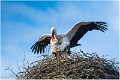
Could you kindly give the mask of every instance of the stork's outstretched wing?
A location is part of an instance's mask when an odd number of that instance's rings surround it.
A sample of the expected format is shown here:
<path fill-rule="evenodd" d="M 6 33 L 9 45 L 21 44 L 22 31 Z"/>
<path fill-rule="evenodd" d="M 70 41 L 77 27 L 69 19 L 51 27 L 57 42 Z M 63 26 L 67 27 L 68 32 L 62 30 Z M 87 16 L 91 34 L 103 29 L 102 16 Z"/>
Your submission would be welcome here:
<path fill-rule="evenodd" d="M 85 34 L 89 31 L 95 30 L 99 30 L 103 32 L 105 32 L 107 30 L 106 26 L 107 28 L 107 23 L 105 22 L 80 22 L 76 24 L 73 28 L 69 30 L 66 34 L 67 35 L 69 40 L 70 40 L 70 47 L 74 47 L 75 46 L 79 44 L 77 44 L 78 40 L 80 40 L 83 36 Z"/>
<path fill-rule="evenodd" d="M 42 36 L 41 36 L 37 42 L 31 47 L 33 53 L 34 51 L 34 55 L 36 52 L 37 54 L 40 53 L 44 53 L 46 46 L 48 46 L 48 44 L 50 44 L 51 35 L 44 35 Z"/>

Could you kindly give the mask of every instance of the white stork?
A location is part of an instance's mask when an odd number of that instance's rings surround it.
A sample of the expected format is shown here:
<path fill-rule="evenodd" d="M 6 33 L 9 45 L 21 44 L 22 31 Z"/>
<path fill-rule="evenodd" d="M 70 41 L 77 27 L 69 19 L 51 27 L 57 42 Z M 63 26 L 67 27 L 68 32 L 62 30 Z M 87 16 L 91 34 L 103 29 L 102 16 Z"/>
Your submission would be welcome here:
<path fill-rule="evenodd" d="M 57 34 L 57 32 L 55 28 L 53 26 L 51 29 L 51 34 L 46 34 L 42 35 L 36 43 L 31 47 L 32 51 L 32 52 L 37 53 L 44 53 L 45 51 L 46 45 L 47 47 L 49 43 L 51 46 L 51 52 L 56 55 L 58 52 L 63 52 L 67 50 L 68 53 L 70 50 L 70 48 L 80 45 L 81 44 L 77 44 L 78 42 L 83 36 L 85 34 L 89 31 L 95 30 L 99 30 L 103 32 L 105 32 L 107 30 L 106 26 L 107 28 L 107 23 L 105 22 L 80 22 L 78 23 L 65 33 L 63 34 Z"/>

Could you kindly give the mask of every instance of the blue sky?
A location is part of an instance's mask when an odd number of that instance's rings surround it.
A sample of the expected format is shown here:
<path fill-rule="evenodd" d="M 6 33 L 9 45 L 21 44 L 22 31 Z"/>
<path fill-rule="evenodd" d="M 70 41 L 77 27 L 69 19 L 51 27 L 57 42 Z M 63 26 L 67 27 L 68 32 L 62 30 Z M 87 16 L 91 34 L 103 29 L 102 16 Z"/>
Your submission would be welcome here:
<path fill-rule="evenodd" d="M 68 2 L 63 1 L 61 2 L 46 2 L 48 1 L 42 2 L 43 1 L 37 2 L 33 2 L 27 1 L 28 2 L 23 1 L 25 2 L 1 2 L 1 53 L 1 77 L 4 78 L 14 78 L 9 75 L 13 74 L 9 71 L 4 71 L 7 66 L 11 65 L 11 67 L 17 74 L 18 69 L 17 62 L 17 60 L 19 65 L 23 65 L 24 52 L 27 56 L 25 57 L 28 59 L 29 63 L 39 59 L 34 56 L 39 56 L 39 54 L 33 54 L 30 49 L 30 48 L 42 34 L 45 34 L 50 33 L 50 28 L 54 26 L 57 29 L 58 33 L 64 33 L 68 30 L 78 22 L 85 21 L 104 21 L 108 23 L 108 26 L 109 30 L 104 33 L 99 31 L 95 31 L 89 32 L 78 42 L 83 45 L 81 46 L 76 48 L 77 50 L 81 49 L 85 52 L 97 52 L 99 56 L 105 55 L 109 55 L 105 58 L 111 59 L 116 58 L 117 61 L 119 58 L 119 21 L 119 17 L 118 2 L 116 1 L 86 1 L 72 2 L 74 1 Z M 75 50 L 75 47 L 74 49 L 71 50 Z"/>

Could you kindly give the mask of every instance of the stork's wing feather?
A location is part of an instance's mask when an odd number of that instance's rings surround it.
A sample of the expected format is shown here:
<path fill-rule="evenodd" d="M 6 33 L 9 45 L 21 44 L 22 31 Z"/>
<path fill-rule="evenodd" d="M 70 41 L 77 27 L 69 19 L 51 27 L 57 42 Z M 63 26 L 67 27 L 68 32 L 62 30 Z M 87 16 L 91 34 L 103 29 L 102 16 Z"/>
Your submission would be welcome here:
<path fill-rule="evenodd" d="M 38 41 L 31 47 L 32 51 L 33 52 L 38 54 L 39 53 L 44 53 L 46 46 L 48 46 L 48 44 L 50 44 L 51 35 L 42 35 L 44 36 L 40 37 Z"/>
<path fill-rule="evenodd" d="M 70 47 L 73 47 L 77 45 L 78 40 L 80 40 L 83 36 L 85 34 L 89 31 L 95 30 L 99 30 L 103 32 L 105 32 L 107 29 L 107 23 L 103 22 L 80 22 L 76 24 L 73 28 L 69 30 L 66 34 L 67 35 L 69 40 L 70 40 Z"/>

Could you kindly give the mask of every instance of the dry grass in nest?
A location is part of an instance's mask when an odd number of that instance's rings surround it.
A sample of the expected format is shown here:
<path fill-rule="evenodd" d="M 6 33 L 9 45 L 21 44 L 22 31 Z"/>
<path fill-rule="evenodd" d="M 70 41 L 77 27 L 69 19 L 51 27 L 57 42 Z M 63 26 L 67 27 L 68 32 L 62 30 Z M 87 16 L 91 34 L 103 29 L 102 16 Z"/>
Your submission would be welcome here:
<path fill-rule="evenodd" d="M 113 60 L 108 60 L 104 58 L 99 57 L 97 54 L 98 53 L 85 53 L 82 51 L 76 53 L 72 52 L 69 57 L 69 58 L 65 59 L 67 60 L 63 62 L 57 62 L 57 60 L 52 56 L 44 56 L 44 58 L 38 61 L 36 61 L 30 64 L 34 65 L 32 67 L 28 66 L 24 72 L 19 72 L 17 75 L 17 79 L 60 79 L 58 78 L 63 79 L 119 79 L 119 71 L 118 62 L 116 62 Z"/>

